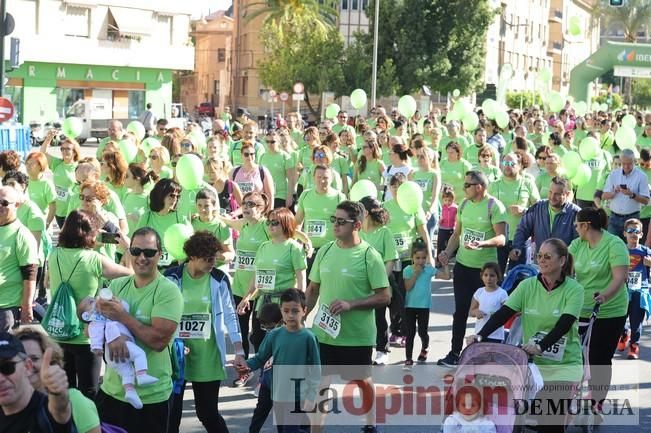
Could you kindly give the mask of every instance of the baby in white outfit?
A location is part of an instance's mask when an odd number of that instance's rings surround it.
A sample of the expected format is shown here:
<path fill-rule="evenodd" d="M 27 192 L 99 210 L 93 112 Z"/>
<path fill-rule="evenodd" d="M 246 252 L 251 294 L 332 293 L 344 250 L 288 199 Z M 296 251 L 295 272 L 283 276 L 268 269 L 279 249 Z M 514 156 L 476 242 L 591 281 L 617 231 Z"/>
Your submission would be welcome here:
<path fill-rule="evenodd" d="M 77 312 L 83 321 L 89 323 L 88 329 L 91 347 L 91 351 L 99 355 L 105 352 L 107 365 L 115 370 L 122 379 L 126 400 L 137 409 L 141 409 L 143 405 L 141 400 L 137 393 L 134 385 L 136 381 L 139 386 L 151 385 L 157 382 L 158 378 L 148 375 L 148 365 L 145 352 L 135 344 L 134 337 L 124 324 L 109 319 L 100 314 L 95 307 L 96 299 L 92 297 L 87 297 L 80 302 Z M 127 337 L 126 345 L 129 353 L 128 359 L 124 362 L 111 361 L 108 344 L 121 336 Z M 110 300 L 113 296 L 110 289 L 105 288 L 100 291 L 100 298 Z M 128 312 L 129 306 L 125 301 L 121 300 L 123 306 Z"/>

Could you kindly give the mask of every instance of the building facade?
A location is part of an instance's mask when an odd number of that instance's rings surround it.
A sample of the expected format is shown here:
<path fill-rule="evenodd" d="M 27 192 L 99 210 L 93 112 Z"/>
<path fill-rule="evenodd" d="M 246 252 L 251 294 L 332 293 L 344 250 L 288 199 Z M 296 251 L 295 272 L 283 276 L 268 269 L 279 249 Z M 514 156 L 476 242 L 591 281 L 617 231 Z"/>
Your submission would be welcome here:
<path fill-rule="evenodd" d="M 136 2 L 125 0 L 12 0 L 8 5 L 8 12 L 15 16 L 16 28 L 11 36 L 20 38 L 20 67 L 9 73 L 5 94 L 14 100 L 22 123 L 51 121 L 75 114 L 94 126 L 90 129 L 103 129 L 108 119 L 128 120 L 137 118 L 147 103 L 152 103 L 154 113 L 159 117 L 170 117 L 172 110 L 172 71 L 177 70 L 192 70 L 194 63 L 194 50 L 188 37 L 191 9 L 172 0 L 140 0 Z M 7 37 L 5 53 L 9 51 Z"/>

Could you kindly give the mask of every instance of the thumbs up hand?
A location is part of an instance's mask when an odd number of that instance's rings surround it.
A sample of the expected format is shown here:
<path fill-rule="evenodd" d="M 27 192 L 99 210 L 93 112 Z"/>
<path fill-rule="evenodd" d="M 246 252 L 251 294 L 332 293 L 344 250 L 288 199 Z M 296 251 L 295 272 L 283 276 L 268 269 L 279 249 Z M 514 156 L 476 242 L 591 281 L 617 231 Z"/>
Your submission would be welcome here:
<path fill-rule="evenodd" d="M 40 372 L 40 378 L 42 384 L 49 394 L 56 395 L 60 395 L 64 393 L 68 390 L 68 380 L 65 372 L 59 365 L 50 365 L 53 352 L 51 348 L 48 348 L 45 352 L 42 359 L 42 366 Z"/>

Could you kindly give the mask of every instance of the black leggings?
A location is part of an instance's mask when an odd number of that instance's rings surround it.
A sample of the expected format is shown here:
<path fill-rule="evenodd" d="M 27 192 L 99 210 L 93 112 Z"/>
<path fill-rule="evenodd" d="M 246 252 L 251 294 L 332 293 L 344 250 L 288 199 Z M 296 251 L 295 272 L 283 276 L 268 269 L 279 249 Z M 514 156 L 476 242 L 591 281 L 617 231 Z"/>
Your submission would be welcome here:
<path fill-rule="evenodd" d="M 457 355 L 461 352 L 466 331 L 467 322 L 472 298 L 476 290 L 483 285 L 480 275 L 480 269 L 467 267 L 461 264 L 457 261 L 454 266 L 453 275 L 453 285 L 455 308 L 453 315 L 452 338 L 451 351 Z"/>
<path fill-rule="evenodd" d="M 228 433 L 229 431 L 225 422 L 218 409 L 219 392 L 221 381 L 217 380 L 216 381 L 200 382 L 192 382 L 192 387 L 194 395 L 195 411 L 197 416 L 208 433 Z M 183 395 L 187 382 L 184 382 L 180 394 L 173 394 L 169 433 L 178 433 L 182 416 L 183 404 Z"/>
<path fill-rule="evenodd" d="M 602 318 L 595 321 L 592 332 L 589 349 L 589 356 L 590 366 L 596 366 L 591 371 L 591 377 L 589 384 L 592 391 L 592 399 L 598 402 L 597 409 L 601 409 L 601 405 L 599 402 L 606 398 L 612 377 L 612 360 L 621 334 L 626 321 L 626 316 L 611 318 Z M 588 319 L 581 318 L 579 322 L 584 323 L 588 322 Z M 580 327 L 580 332 L 584 333 L 586 328 Z"/>
<path fill-rule="evenodd" d="M 269 414 L 273 408 L 273 404 L 270 387 L 263 383 L 260 387 L 256 406 L 254 410 L 249 429 L 249 433 L 259 433 L 264 425 Z"/>
<path fill-rule="evenodd" d="M 254 305 L 254 301 L 250 301 L 248 311 L 242 315 L 238 315 L 238 320 L 242 338 L 242 343 L 244 354 L 245 359 L 248 359 L 250 347 L 249 342 L 249 322 Z M 243 298 L 236 295 L 234 295 L 235 309 L 239 305 Z"/>
<path fill-rule="evenodd" d="M 429 346 L 429 336 L 428 332 L 429 318 L 430 311 L 426 308 L 411 308 L 407 307 L 405 312 L 406 332 L 407 336 L 406 343 L 406 360 L 412 360 L 414 343 L 416 332 L 419 336 L 421 341 L 421 350 L 427 350 Z"/>
<path fill-rule="evenodd" d="M 160 433 L 167 433 L 171 431 L 170 426 L 171 398 L 159 403 L 145 404 L 142 409 L 135 409 L 131 404 L 120 401 L 108 395 L 100 390 L 95 401 L 100 420 L 122 428 L 129 433 L 137 432 Z"/>
<path fill-rule="evenodd" d="M 93 401 L 97 395 L 102 361 L 100 357 L 91 352 L 89 344 L 76 344 L 58 343 L 63 350 L 64 360 L 64 367 L 68 380 L 70 388 L 76 388 Z"/>
<path fill-rule="evenodd" d="M 393 275 L 395 279 L 395 286 L 392 286 L 392 297 L 389 305 L 390 317 L 390 325 L 389 327 L 391 334 L 401 337 L 406 336 L 405 323 L 405 298 L 406 290 L 402 271 L 393 271 Z M 402 269 L 411 264 L 411 261 L 402 261 Z"/>

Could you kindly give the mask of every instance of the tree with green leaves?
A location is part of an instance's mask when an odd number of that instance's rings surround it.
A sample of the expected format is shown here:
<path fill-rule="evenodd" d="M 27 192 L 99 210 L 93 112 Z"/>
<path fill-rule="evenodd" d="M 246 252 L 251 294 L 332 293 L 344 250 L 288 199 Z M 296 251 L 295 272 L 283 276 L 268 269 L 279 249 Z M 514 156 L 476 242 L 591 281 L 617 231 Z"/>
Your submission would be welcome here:
<path fill-rule="evenodd" d="M 368 50 L 372 45 L 372 35 L 361 32 L 356 32 L 353 40 L 344 51 L 342 60 L 342 64 L 344 80 L 344 87 L 340 89 L 334 89 L 338 95 L 349 93 L 353 89 L 361 88 L 370 93 L 371 85 L 372 63 L 372 50 Z M 396 68 L 392 58 L 388 58 L 378 67 L 377 88 L 377 96 L 391 96 L 396 94 L 398 90 L 398 81 L 396 75 Z"/>
<path fill-rule="evenodd" d="M 316 25 L 316 18 L 309 15 L 295 14 L 284 16 L 277 21 L 266 21 L 260 33 L 261 42 L 269 54 L 258 63 L 260 78 L 264 84 L 278 90 L 289 90 L 295 82 L 299 81 L 303 83 L 305 90 L 306 104 L 314 116 L 319 117 L 321 109 L 321 92 L 344 88 L 344 83 L 341 60 L 344 49 L 343 38 L 336 27 L 324 29 Z"/>
<path fill-rule="evenodd" d="M 632 85 L 632 91 L 633 99 L 638 106 L 645 107 L 651 107 L 651 79 L 634 79 Z"/>
<path fill-rule="evenodd" d="M 634 43 L 638 42 L 638 33 L 642 30 L 650 31 L 651 24 L 651 0 L 628 0 L 624 1 L 622 6 L 616 7 L 611 6 L 609 0 L 599 0 L 595 5 L 592 14 L 593 24 L 599 20 L 604 28 L 623 30 L 625 42 Z M 625 99 L 628 105 L 632 103 L 632 79 L 629 77 L 625 77 Z"/>
<path fill-rule="evenodd" d="M 327 1 L 311 0 L 263 0 L 249 4 L 246 8 L 246 20 L 252 20 L 260 16 L 265 16 L 264 24 L 286 22 L 296 15 L 306 18 L 314 19 L 314 23 L 319 26 L 323 31 L 336 26 L 338 15 L 336 7 L 336 2 L 332 0 Z"/>

